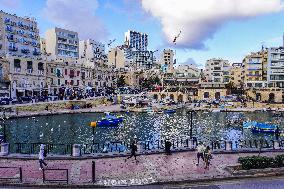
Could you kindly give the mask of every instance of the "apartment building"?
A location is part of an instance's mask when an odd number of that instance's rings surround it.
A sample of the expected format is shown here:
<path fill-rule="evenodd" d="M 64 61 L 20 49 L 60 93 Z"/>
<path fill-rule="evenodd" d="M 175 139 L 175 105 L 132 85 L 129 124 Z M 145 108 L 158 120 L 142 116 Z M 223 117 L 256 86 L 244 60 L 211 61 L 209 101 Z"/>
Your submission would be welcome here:
<path fill-rule="evenodd" d="M 114 68 L 120 69 L 125 67 L 126 65 L 126 59 L 124 49 L 117 47 L 110 49 L 107 56 L 108 58 L 108 65 Z"/>
<path fill-rule="evenodd" d="M 162 54 L 161 55 L 160 63 L 161 63 L 162 70 L 167 73 L 173 73 L 174 71 L 174 66 L 173 68 L 174 62 L 174 54 L 173 50 L 169 49 L 164 49 Z"/>
<path fill-rule="evenodd" d="M 244 72 L 244 84 L 246 88 L 260 88 L 267 87 L 267 59 L 266 54 L 268 54 L 264 51 L 260 51 L 258 52 L 253 52 L 245 57 L 243 60 Z"/>
<path fill-rule="evenodd" d="M 34 57 L 40 55 L 40 49 L 39 32 L 37 24 L 35 18 L 23 17 L 19 17 L 14 14 L 10 14 L 0 11 L 0 56 L 5 56 L 5 55 L 21 57 Z"/>
<path fill-rule="evenodd" d="M 70 31 L 65 29 L 57 28 L 58 27 L 47 30 L 45 34 L 45 38 L 46 52 L 54 58 L 79 58 L 79 42 L 78 33 L 73 31 Z"/>
<path fill-rule="evenodd" d="M 204 72 L 207 82 L 220 83 L 228 83 L 230 79 L 230 69 L 231 67 L 228 61 L 229 60 L 224 60 L 220 58 L 214 58 L 206 61 L 205 70 Z"/>
<path fill-rule="evenodd" d="M 268 51 L 268 59 L 267 76 L 268 86 L 271 87 L 275 87 L 284 88 L 284 47 L 280 47 L 276 48 L 269 48 Z"/>
<path fill-rule="evenodd" d="M 194 65 L 189 65 L 189 64 L 187 65 L 178 65 L 174 70 L 175 74 L 177 77 L 181 77 L 196 78 L 200 76 L 200 74 L 201 70 L 199 69 Z"/>
<path fill-rule="evenodd" d="M 244 67 L 242 63 L 233 63 L 230 71 L 231 76 L 230 81 L 231 83 L 232 81 L 233 87 L 234 87 L 239 89 L 243 87 L 244 83 Z"/>
<path fill-rule="evenodd" d="M 47 63 L 47 78 L 46 76 L 48 92 L 49 94 L 62 96 L 66 95 L 70 95 L 71 91 L 83 91 L 87 88 L 93 87 L 93 70 L 92 68 L 79 63 L 76 61 L 68 61 L 62 60 L 56 59 L 58 60 L 49 60 Z"/>
<path fill-rule="evenodd" d="M 84 58 L 88 60 L 94 60 L 95 62 L 100 59 L 101 59 L 102 56 L 105 55 L 105 45 L 99 42 L 95 41 L 91 39 L 87 39 L 89 40 L 84 40 L 79 42 L 79 56 L 80 58 Z"/>
<path fill-rule="evenodd" d="M 148 35 L 146 33 L 136 32 L 138 31 L 127 30 L 129 31 L 125 32 L 125 46 L 126 44 L 128 48 L 139 51 L 147 51 L 148 43 Z"/>

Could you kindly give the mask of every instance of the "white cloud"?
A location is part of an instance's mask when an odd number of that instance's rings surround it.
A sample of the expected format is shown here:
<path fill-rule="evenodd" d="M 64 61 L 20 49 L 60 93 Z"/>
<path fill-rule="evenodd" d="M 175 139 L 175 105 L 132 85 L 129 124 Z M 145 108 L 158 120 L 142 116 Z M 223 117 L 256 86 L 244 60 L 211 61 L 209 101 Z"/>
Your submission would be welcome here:
<path fill-rule="evenodd" d="M 284 4 L 282 0 L 153 0 L 142 0 L 142 6 L 144 10 L 150 13 L 155 17 L 159 19 L 162 25 L 162 29 L 168 43 L 172 43 L 174 38 L 179 33 L 180 29 L 182 32 L 180 36 L 177 40 L 177 46 L 185 48 L 203 49 L 205 48 L 204 41 L 207 39 L 212 38 L 215 32 L 225 23 L 229 21 L 234 20 L 250 18 L 265 14 L 280 12 L 284 8 Z"/>
<path fill-rule="evenodd" d="M 0 0 L 0 9 L 3 5 L 4 9 L 6 6 L 6 8 L 10 8 L 14 9 L 15 8 L 19 8 L 19 7 L 21 3 L 21 1 L 19 0 Z"/>
<path fill-rule="evenodd" d="M 97 40 L 104 40 L 108 34 L 104 26 L 100 20 L 95 14 L 98 7 L 98 0 L 46 0 L 46 6 L 43 11 L 44 16 L 50 21 L 56 25 L 56 26 L 75 31 L 78 31 L 80 39 L 84 39 L 91 38 Z"/>

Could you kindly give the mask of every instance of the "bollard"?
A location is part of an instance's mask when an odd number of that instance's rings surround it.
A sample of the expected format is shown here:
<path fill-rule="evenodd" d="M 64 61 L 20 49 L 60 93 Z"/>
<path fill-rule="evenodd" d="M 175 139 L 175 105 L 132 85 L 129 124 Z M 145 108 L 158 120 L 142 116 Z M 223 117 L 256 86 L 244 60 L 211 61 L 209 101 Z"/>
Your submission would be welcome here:
<path fill-rule="evenodd" d="M 225 150 L 227 151 L 231 151 L 232 150 L 232 146 L 230 141 L 225 141 Z"/>
<path fill-rule="evenodd" d="M 9 154 L 9 143 L 1 143 L 1 150 L 0 154 L 1 156 L 5 156 Z"/>
<path fill-rule="evenodd" d="M 80 144 L 73 144 L 73 151 L 72 156 L 77 157 L 81 155 L 80 150 Z"/>
<path fill-rule="evenodd" d="M 280 146 L 279 141 L 275 140 L 274 143 L 273 148 L 276 149 L 280 149 Z"/>

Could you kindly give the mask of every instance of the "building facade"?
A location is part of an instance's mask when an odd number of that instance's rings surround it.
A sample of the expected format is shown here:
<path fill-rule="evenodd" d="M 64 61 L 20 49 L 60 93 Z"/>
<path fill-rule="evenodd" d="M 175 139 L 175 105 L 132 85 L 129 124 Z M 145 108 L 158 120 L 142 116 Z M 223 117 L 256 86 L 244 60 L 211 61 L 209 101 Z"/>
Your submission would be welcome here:
<path fill-rule="evenodd" d="M 0 56 L 0 98 L 6 97 L 10 97 L 10 87 L 9 70 L 9 63 L 5 58 L 1 58 Z"/>
<path fill-rule="evenodd" d="M 277 48 L 269 48 L 268 51 L 268 59 L 267 76 L 268 86 L 271 87 L 275 87 L 284 88 L 284 47 L 281 47 Z"/>
<path fill-rule="evenodd" d="M 169 49 L 164 49 L 160 59 L 162 70 L 167 73 L 173 73 L 174 71 L 174 54 L 173 50 Z"/>
<path fill-rule="evenodd" d="M 103 55 L 105 55 L 105 45 L 99 42 L 95 41 L 91 39 L 87 39 L 89 40 L 84 40 L 79 42 L 79 57 L 82 58 L 89 60 L 93 60 L 96 61 L 102 58 Z"/>
<path fill-rule="evenodd" d="M 231 68 L 230 73 L 231 75 L 230 82 L 232 82 L 233 86 L 234 87 L 238 89 L 239 89 L 243 88 L 244 84 L 244 67 L 242 63 L 233 63 Z"/>
<path fill-rule="evenodd" d="M 45 36 L 46 52 L 54 58 L 79 58 L 79 42 L 78 33 L 73 31 L 71 31 L 64 29 L 59 28 L 55 27 L 57 28 L 50 29 L 46 31 Z"/>
<path fill-rule="evenodd" d="M 209 82 L 222 83 L 229 83 L 230 73 L 229 71 L 231 67 L 228 61 L 229 60 L 224 60 L 219 58 L 217 59 L 214 58 L 214 59 L 207 60 L 204 73 L 207 81 Z"/>
<path fill-rule="evenodd" d="M 130 30 L 129 29 L 126 33 L 125 31 L 125 46 L 126 44 L 128 48 L 133 49 L 139 51 L 147 51 L 148 41 L 148 35 L 144 33 L 139 32 Z"/>
<path fill-rule="evenodd" d="M 26 57 L 39 56 L 40 54 L 40 43 L 39 32 L 35 18 L 24 17 L 20 17 L 13 15 L 0 11 L 0 55 L 5 55 L 22 57 Z"/>

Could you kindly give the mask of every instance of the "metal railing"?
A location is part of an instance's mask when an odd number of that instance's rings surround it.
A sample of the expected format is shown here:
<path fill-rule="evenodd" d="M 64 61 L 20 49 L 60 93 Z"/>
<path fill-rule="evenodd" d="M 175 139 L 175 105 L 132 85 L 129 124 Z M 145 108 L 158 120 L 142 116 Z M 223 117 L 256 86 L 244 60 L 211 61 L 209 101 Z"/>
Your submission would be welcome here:
<path fill-rule="evenodd" d="M 14 177 L 16 176 L 11 177 L 7 177 L 7 176 L 2 177 L 0 176 L 0 181 L 1 180 L 15 180 L 19 179 L 19 180 L 22 184 L 22 168 L 20 167 L 0 167 L 1 173 L 0 175 L 3 175 L 2 174 L 2 170 L 6 171 L 4 172 L 7 173 L 7 169 L 18 169 L 19 173 L 18 171 L 19 177 Z"/>
<path fill-rule="evenodd" d="M 46 182 L 66 182 L 67 185 L 69 182 L 69 180 L 68 169 L 43 169 L 43 180 L 44 184 Z M 47 179 L 46 176 L 46 172 L 47 172 L 49 171 L 55 172 L 58 171 L 64 171 L 66 174 L 65 179 Z"/>
<path fill-rule="evenodd" d="M 35 154 L 39 153 L 40 145 L 41 144 L 45 144 L 43 143 L 14 143 L 13 147 L 10 151 L 17 153 L 24 154 Z M 47 151 L 47 153 L 57 154 L 66 155 L 72 155 L 72 144 L 61 144 L 45 143 L 46 146 L 45 148 Z"/>

